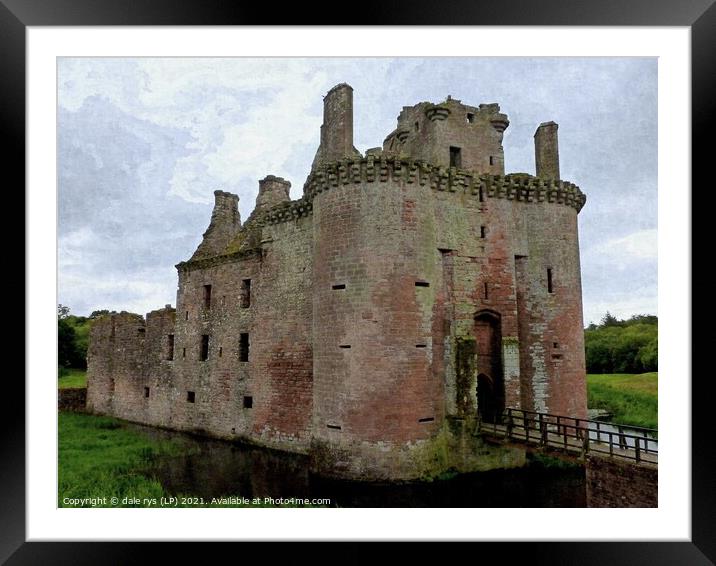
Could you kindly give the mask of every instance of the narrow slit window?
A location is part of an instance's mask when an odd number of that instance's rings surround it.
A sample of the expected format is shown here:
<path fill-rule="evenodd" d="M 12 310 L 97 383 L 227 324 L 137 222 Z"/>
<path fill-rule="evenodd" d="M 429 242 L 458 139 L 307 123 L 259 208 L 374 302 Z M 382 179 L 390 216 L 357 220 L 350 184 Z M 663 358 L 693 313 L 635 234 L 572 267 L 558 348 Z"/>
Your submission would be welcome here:
<path fill-rule="evenodd" d="M 557 342 L 553 342 L 553 348 L 558 349 L 559 347 L 559 343 Z"/>
<path fill-rule="evenodd" d="M 239 362 L 249 362 L 249 333 L 240 333 L 239 354 Z"/>
<path fill-rule="evenodd" d="M 351 347 L 351 345 L 346 344 L 343 344 L 339 345 L 339 348 L 344 349 L 350 349 Z"/>
<path fill-rule="evenodd" d="M 419 131 L 420 127 L 419 129 L 419 122 L 416 121 L 414 125 L 415 127 L 415 131 Z"/>
<path fill-rule="evenodd" d="M 195 392 L 193 391 L 187 391 L 187 402 L 191 403 L 195 403 Z"/>
<path fill-rule="evenodd" d="M 484 202 L 484 191 L 483 187 L 479 187 L 478 194 L 479 203 L 480 202 Z"/>
<path fill-rule="evenodd" d="M 418 422 L 423 423 L 428 422 L 432 422 L 434 421 L 434 417 L 425 417 L 427 418 L 422 418 L 418 419 Z"/>
<path fill-rule="evenodd" d="M 482 239 L 486 238 L 486 228 L 485 226 L 481 226 L 480 229 L 480 236 Z"/>
<path fill-rule="evenodd" d="M 547 272 L 547 285 L 548 293 L 553 293 L 553 278 L 552 269 L 548 267 Z"/>
<path fill-rule="evenodd" d="M 188 322 L 189 316 L 189 312 L 187 311 L 185 311 L 185 320 L 187 320 Z"/>
<path fill-rule="evenodd" d="M 461 148 L 451 146 L 449 150 L 450 154 L 450 167 L 454 167 L 459 168 L 462 166 L 461 161 Z"/>
<path fill-rule="evenodd" d="M 489 156 L 489 163 L 491 166 L 494 165 L 494 156 Z"/>
<path fill-rule="evenodd" d="M 415 348 L 426 348 L 427 345 L 425 344 L 416 344 Z"/>
<path fill-rule="evenodd" d="M 489 283 L 485 282 L 483 284 L 483 297 L 484 299 L 488 299 L 489 297 L 489 293 L 488 284 Z"/>
<path fill-rule="evenodd" d="M 429 282 L 425 281 L 416 281 L 415 284 L 416 287 L 428 287 L 430 286 Z"/>
<path fill-rule="evenodd" d="M 253 397 L 251 396 L 244 396 L 243 399 L 243 408 L 250 409 L 253 407 Z"/>
<path fill-rule="evenodd" d="M 332 285 L 332 287 L 333 290 L 341 290 L 346 289 L 346 285 L 344 284 L 336 284 Z"/>
<path fill-rule="evenodd" d="M 204 285 L 203 288 L 203 296 L 204 306 L 207 310 L 211 308 L 212 285 Z"/>
<path fill-rule="evenodd" d="M 182 358 L 186 358 L 186 348 L 184 348 L 186 347 L 182 348 Z"/>
<path fill-rule="evenodd" d="M 201 361 L 205 361 L 208 359 L 209 349 L 209 335 L 203 335 L 201 336 L 200 359 Z"/>
<path fill-rule="evenodd" d="M 241 308 L 249 308 L 251 301 L 251 279 L 243 279 L 241 285 Z"/>
<path fill-rule="evenodd" d="M 329 429 L 336 430 L 341 430 L 341 426 L 337 425 L 329 424 L 327 424 L 327 428 Z"/>
<path fill-rule="evenodd" d="M 219 357 L 222 357 L 223 349 L 221 346 L 218 353 Z"/>
<path fill-rule="evenodd" d="M 150 394 L 150 388 L 145 386 L 144 389 L 144 398 L 149 398 Z"/>
<path fill-rule="evenodd" d="M 167 357 L 166 359 L 170 361 L 174 359 L 174 334 L 169 334 L 168 337 L 168 346 Z"/>

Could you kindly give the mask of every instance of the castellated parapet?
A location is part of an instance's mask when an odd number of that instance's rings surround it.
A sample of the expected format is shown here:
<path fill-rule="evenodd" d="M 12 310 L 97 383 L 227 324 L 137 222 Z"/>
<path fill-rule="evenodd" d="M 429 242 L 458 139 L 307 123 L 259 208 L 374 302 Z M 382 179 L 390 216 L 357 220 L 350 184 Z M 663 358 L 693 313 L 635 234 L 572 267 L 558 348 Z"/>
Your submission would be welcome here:
<path fill-rule="evenodd" d="M 537 174 L 505 174 L 502 142 L 509 120 L 496 103 L 468 106 L 455 99 L 404 107 L 384 144 L 361 155 L 353 146 L 353 90 L 343 83 L 326 94 L 320 145 L 299 199 L 290 201 L 288 181 L 271 175 L 260 181 L 256 207 L 243 226 L 238 215 L 238 197 L 217 190 L 214 211 L 202 242 L 190 259 L 178 264 L 177 304 L 142 316 L 125 313 L 103 317 L 92 328 L 88 358 L 88 407 L 95 412 L 143 423 L 308 454 L 315 473 L 362 479 L 405 479 L 433 475 L 450 468 L 465 471 L 522 465 L 524 452 L 486 444 L 473 434 L 478 421 L 496 422 L 507 406 L 586 418 L 586 394 L 577 216 L 587 199 L 577 186 L 559 178 L 556 123 L 541 124 L 535 136 Z"/>

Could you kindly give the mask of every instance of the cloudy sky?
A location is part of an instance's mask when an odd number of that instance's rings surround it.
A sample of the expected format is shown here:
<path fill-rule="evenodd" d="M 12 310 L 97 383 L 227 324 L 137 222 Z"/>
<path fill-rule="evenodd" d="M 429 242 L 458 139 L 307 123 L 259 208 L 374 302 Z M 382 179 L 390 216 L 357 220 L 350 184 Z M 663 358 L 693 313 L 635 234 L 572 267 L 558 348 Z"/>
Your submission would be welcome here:
<path fill-rule="evenodd" d="M 533 135 L 538 123 L 554 119 L 559 125 L 561 177 L 579 185 L 589 198 L 579 217 L 585 323 L 598 322 L 607 310 L 619 317 L 657 313 L 657 61 L 652 58 L 407 58 L 137 59 L 61 58 L 58 65 L 59 302 L 70 307 L 73 314 L 86 315 L 97 309 L 126 310 L 142 314 L 176 301 L 176 263 L 190 258 L 209 222 L 215 188 L 239 194 L 241 218 L 246 219 L 253 208 L 259 179 L 271 173 L 292 181 L 291 198 L 299 198 L 319 140 L 323 94 L 337 83 L 347 82 L 354 87 L 354 145 L 361 151 L 378 146 L 395 125 L 402 106 L 444 99 L 449 94 L 469 105 L 498 102 L 511 121 L 504 138 L 506 171 L 535 173 Z"/>

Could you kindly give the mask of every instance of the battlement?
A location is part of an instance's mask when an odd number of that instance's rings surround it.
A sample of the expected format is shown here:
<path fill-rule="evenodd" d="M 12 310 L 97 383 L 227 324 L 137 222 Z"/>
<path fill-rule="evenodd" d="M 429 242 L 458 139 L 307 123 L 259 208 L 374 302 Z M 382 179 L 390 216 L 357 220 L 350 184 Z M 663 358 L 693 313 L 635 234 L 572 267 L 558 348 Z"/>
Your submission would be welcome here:
<path fill-rule="evenodd" d="M 462 169 L 432 165 L 424 161 L 417 161 L 384 155 L 380 157 L 370 154 L 365 158 L 328 163 L 311 172 L 304 186 L 304 199 L 311 201 L 318 194 L 341 185 L 395 181 L 429 186 L 432 190 L 466 194 L 478 197 L 499 198 L 529 202 L 547 202 L 568 205 L 580 212 L 586 201 L 586 196 L 577 185 L 566 181 L 551 179 L 543 179 L 526 174 L 500 175 L 474 174 L 474 172 Z"/>

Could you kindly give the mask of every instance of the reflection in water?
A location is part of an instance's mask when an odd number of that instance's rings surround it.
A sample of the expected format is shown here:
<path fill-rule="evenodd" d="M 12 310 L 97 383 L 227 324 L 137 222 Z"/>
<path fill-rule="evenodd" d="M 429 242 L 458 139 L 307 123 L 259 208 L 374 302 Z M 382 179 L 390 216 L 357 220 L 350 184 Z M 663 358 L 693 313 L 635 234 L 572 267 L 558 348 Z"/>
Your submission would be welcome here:
<path fill-rule="evenodd" d="M 546 468 L 536 465 L 514 470 L 504 470 L 458 475 L 451 479 L 420 482 L 382 484 L 331 480 L 309 474 L 307 457 L 234 443 L 203 438 L 136 425 L 130 425 L 155 438 L 173 439 L 186 444 L 189 454 L 164 458 L 154 463 L 151 470 L 169 494 L 195 495 L 207 499 L 224 496 L 291 498 L 329 498 L 334 506 L 347 507 L 586 507 L 584 470 L 580 468 Z"/>

